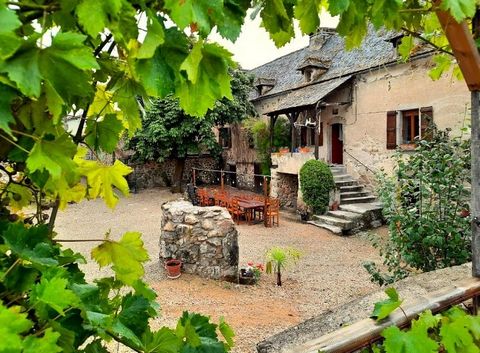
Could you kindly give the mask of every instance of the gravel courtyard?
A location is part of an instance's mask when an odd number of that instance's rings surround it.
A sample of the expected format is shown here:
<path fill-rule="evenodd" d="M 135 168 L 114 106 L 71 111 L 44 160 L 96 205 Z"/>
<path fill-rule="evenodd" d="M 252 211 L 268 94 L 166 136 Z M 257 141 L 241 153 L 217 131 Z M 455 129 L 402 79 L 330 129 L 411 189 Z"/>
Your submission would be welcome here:
<path fill-rule="evenodd" d="M 143 191 L 121 200 L 115 210 L 108 209 L 100 199 L 69 206 L 66 211 L 59 213 L 56 228 L 58 239 L 100 239 L 110 229 L 112 238 L 119 238 L 125 231 L 138 231 L 142 233 L 144 242 L 151 259 L 147 265 L 145 278 L 157 292 L 162 311 L 162 317 L 152 324 L 156 327 L 162 325 L 174 326 L 178 318 L 184 310 L 199 312 L 211 316 L 215 322 L 222 316 L 234 328 L 236 335 L 235 353 L 254 352 L 256 343 L 271 335 L 311 317 L 375 290 L 377 286 L 370 283 L 368 275 L 361 265 L 363 261 L 380 260 L 376 250 L 372 248 L 367 239 L 361 236 L 340 237 L 310 225 L 300 223 L 290 214 L 284 213 L 280 220 L 280 227 L 265 228 L 261 225 L 239 225 L 240 264 L 245 265 L 247 261 L 264 262 L 264 252 L 272 246 L 291 246 L 300 250 L 303 256 L 296 266 L 286 270 L 283 287 L 276 287 L 273 275 L 263 275 L 258 286 L 241 286 L 230 283 L 203 279 L 190 275 L 183 275 L 177 280 L 167 280 L 158 260 L 158 238 L 160 233 L 161 215 L 160 207 L 163 202 L 181 196 L 171 194 L 167 189 L 153 189 Z M 95 246 L 96 242 L 64 243 L 82 253 L 90 260 L 90 250 Z M 109 273 L 105 270 L 99 270 L 95 263 L 91 262 L 83 267 L 89 278 Z"/>

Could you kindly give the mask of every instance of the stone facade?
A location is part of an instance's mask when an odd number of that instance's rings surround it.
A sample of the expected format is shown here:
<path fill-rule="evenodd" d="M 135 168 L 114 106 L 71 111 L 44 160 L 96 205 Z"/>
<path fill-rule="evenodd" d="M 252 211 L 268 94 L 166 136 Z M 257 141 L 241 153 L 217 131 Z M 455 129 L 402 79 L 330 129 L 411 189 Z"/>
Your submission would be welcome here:
<path fill-rule="evenodd" d="M 129 164 L 135 170 L 128 177 L 128 181 L 133 188 L 142 189 L 156 187 L 165 187 L 173 184 L 173 176 L 175 169 L 175 159 L 168 159 L 161 163 L 157 162 L 152 162 L 133 164 Z M 207 169 L 219 169 L 219 162 L 215 158 L 208 156 L 200 156 L 198 157 L 188 157 L 186 161 L 182 181 L 186 183 L 190 182 L 192 175 L 192 168 Z M 206 172 L 197 174 L 197 183 L 216 184 L 215 176 L 212 173 Z"/>
<path fill-rule="evenodd" d="M 183 264 L 182 268 L 185 273 L 196 274 L 205 278 L 217 279 L 231 281 L 237 281 L 238 275 L 238 260 L 239 256 L 238 239 L 238 233 L 228 211 L 221 207 L 203 207 L 193 206 L 189 201 L 178 200 L 162 204 L 162 229 L 160 237 L 160 263 L 173 258 L 181 260 Z"/>
<path fill-rule="evenodd" d="M 283 191 L 279 193 L 280 207 L 285 208 L 294 209 L 294 211 L 297 207 L 298 183 L 298 175 L 294 174 L 278 173 L 277 176 L 277 188 Z"/>

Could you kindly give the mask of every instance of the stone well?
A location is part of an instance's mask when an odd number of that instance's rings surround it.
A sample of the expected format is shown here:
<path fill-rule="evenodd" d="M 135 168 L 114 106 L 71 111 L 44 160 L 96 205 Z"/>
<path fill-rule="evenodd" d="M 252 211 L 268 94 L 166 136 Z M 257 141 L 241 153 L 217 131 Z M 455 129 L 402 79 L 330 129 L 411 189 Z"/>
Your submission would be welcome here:
<path fill-rule="evenodd" d="M 181 260 L 183 264 L 182 271 L 186 273 L 195 274 L 205 278 L 237 281 L 239 252 L 238 245 L 238 233 L 228 211 L 224 208 L 215 206 L 211 207 L 205 207 L 193 206 L 189 201 L 179 200 L 162 204 L 162 229 L 160 237 L 160 263 L 173 258 Z"/>

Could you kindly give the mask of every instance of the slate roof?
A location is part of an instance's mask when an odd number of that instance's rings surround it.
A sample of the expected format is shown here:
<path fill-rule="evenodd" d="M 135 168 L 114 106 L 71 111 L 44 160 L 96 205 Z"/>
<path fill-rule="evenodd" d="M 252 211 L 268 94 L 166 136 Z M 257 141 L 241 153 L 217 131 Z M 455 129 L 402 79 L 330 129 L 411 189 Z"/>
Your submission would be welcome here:
<path fill-rule="evenodd" d="M 259 92 L 252 92 L 250 99 L 254 101 L 281 94 L 292 97 L 291 91 L 301 89 L 296 95 L 300 100 L 302 95 L 319 89 L 333 87 L 332 91 L 340 85 L 318 85 L 318 83 L 349 76 L 359 72 L 395 62 L 398 60 L 398 55 L 390 40 L 399 34 L 384 30 L 376 32 L 371 28 L 360 47 L 349 51 L 345 49 L 344 39 L 335 33 L 328 38 L 320 49 L 314 50 L 308 47 L 298 50 L 251 70 L 250 73 L 261 79 L 276 79 L 275 87 L 260 97 Z M 330 66 L 327 72 L 320 76 L 316 81 L 305 84 L 303 74 L 297 69 L 305 62 L 311 61 L 313 57 L 323 61 L 330 61 Z M 283 108 L 294 100 L 283 101 L 287 97 L 282 97 L 277 107 Z M 317 87 L 309 89 L 305 87 L 313 84 Z M 278 111 L 276 107 L 270 111 Z M 312 100 L 305 97 L 308 102 Z"/>

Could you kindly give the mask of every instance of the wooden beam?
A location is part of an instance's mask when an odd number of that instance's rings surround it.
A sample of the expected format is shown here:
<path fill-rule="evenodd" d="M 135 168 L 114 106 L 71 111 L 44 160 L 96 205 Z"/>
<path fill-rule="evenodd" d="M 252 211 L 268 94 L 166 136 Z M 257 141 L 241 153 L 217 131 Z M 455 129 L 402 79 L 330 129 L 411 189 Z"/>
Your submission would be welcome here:
<path fill-rule="evenodd" d="M 465 80 L 470 91 L 476 91 L 480 90 L 480 55 L 472 35 L 466 22 L 458 23 L 448 12 L 437 9 L 436 14 L 448 40 L 462 72 Z M 436 1 L 435 4 L 439 5 L 440 1 Z"/>
<path fill-rule="evenodd" d="M 386 328 L 393 325 L 404 327 L 409 325 L 412 319 L 417 318 L 419 314 L 426 310 L 430 310 L 434 313 L 440 312 L 448 308 L 453 305 L 459 304 L 477 296 L 480 292 L 480 279 L 476 278 L 471 278 L 455 283 L 450 287 L 426 295 L 415 300 L 408 301 L 402 306 L 403 312 L 399 310 L 394 311 L 388 318 L 379 323 L 371 319 L 365 319 L 297 346 L 281 351 L 287 353 L 315 353 L 319 352 L 328 353 L 348 353 L 357 351 L 381 339 L 380 333 Z"/>
<path fill-rule="evenodd" d="M 271 115 L 270 118 L 270 137 L 269 156 L 270 156 L 269 158 L 271 159 L 271 155 L 273 151 L 273 146 L 274 132 L 274 128 L 278 115 Z M 270 164 L 271 166 L 271 162 L 270 160 Z"/>

